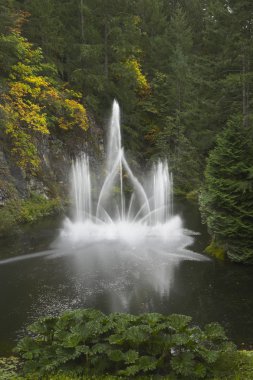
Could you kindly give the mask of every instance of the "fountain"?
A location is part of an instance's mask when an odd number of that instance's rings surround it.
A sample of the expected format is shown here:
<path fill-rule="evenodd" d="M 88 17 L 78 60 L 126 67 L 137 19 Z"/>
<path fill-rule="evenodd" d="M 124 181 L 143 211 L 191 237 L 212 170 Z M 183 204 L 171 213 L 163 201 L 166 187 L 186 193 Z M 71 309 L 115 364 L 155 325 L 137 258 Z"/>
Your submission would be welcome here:
<path fill-rule="evenodd" d="M 56 237 L 49 245 L 44 243 L 45 231 L 42 227 L 41 238 L 37 243 L 38 231 L 29 237 L 29 241 L 36 242 L 40 250 L 27 252 L 27 245 L 22 243 L 23 254 L 0 260 L 0 288 L 5 290 L 2 294 L 2 302 L 6 308 L 1 320 L 2 336 L 7 331 L 17 331 L 16 320 L 20 321 L 19 327 L 29 324 L 38 317 L 46 314 L 51 315 L 65 310 L 88 307 L 97 308 L 105 312 L 123 312 L 140 313 L 145 312 L 188 313 L 188 309 L 198 313 L 203 301 L 210 292 L 208 278 L 211 266 L 206 257 L 187 248 L 193 243 L 195 233 L 184 228 L 181 217 L 173 213 L 173 181 L 167 161 L 157 160 L 146 175 L 142 174 L 137 177 L 127 159 L 121 141 L 119 104 L 114 101 L 108 136 L 106 162 L 101 172 L 97 176 L 92 170 L 91 160 L 84 154 L 73 162 L 70 175 L 72 207 L 72 216 L 64 219 L 63 225 Z M 41 246 L 46 248 L 41 252 Z M 10 326 L 10 320 L 15 322 Z"/>
<path fill-rule="evenodd" d="M 71 191 L 73 203 L 73 221 L 66 219 L 63 232 L 63 236 L 71 236 L 74 240 L 107 239 L 118 239 L 130 242 L 157 235 L 164 239 L 173 238 L 170 231 L 174 229 L 174 238 L 181 227 L 181 219 L 177 216 L 173 216 L 173 179 L 169 169 L 167 161 L 158 160 L 153 166 L 150 173 L 145 177 L 145 185 L 134 175 L 127 161 L 122 144 L 120 125 L 120 110 L 118 102 L 114 100 L 109 128 L 106 161 L 106 174 L 101 187 L 97 195 L 97 201 L 92 200 L 93 186 L 88 156 L 84 154 L 73 162 L 71 173 Z"/>

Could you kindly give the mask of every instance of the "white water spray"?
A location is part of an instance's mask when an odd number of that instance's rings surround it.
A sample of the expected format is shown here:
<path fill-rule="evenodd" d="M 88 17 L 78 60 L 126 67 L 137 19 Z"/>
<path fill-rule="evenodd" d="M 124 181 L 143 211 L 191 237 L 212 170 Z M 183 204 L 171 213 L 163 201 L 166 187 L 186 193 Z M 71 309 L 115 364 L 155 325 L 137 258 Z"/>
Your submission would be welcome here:
<path fill-rule="evenodd" d="M 91 195 L 91 185 L 89 165 L 89 161 L 88 156 L 84 155 L 82 157 L 77 159 L 72 165 L 71 175 L 72 191 L 72 196 L 74 207 L 74 219 L 78 222 L 83 222 L 88 219 L 89 219 L 92 214 Z"/>
<path fill-rule="evenodd" d="M 92 190 L 96 186 L 92 184 L 88 157 L 84 155 L 73 162 L 71 174 L 73 209 L 73 222 L 68 219 L 66 220 L 63 235 L 67 236 L 76 241 L 98 240 L 105 239 L 114 240 L 118 239 L 130 242 L 136 242 L 151 237 L 158 236 L 163 239 L 180 239 L 183 233 L 181 219 L 177 216 L 173 216 L 173 181 L 167 161 L 159 161 L 153 165 L 151 172 L 140 181 L 133 173 L 125 156 L 121 141 L 120 120 L 120 109 L 118 103 L 114 100 L 108 135 L 106 166 L 106 174 L 101 187 L 97 194 L 97 201 L 92 200 Z"/>

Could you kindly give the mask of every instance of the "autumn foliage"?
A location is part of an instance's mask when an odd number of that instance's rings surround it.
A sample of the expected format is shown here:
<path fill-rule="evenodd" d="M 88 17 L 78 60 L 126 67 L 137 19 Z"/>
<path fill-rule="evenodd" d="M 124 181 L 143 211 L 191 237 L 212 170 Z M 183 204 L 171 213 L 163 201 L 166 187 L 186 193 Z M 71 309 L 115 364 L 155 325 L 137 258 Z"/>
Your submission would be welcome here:
<path fill-rule="evenodd" d="M 84 106 L 80 101 L 81 95 L 69 90 L 65 86 L 55 79 L 55 68 L 45 63 L 41 49 L 36 48 L 16 31 L 7 36 L 2 36 L 5 42 L 14 46 L 14 52 L 16 60 L 15 64 L 11 65 L 5 83 L 5 90 L 2 96 L 2 101 L 0 105 L 0 109 L 4 120 L 4 133 L 10 138 L 12 149 L 12 153 L 16 160 L 18 165 L 25 171 L 29 171 L 34 172 L 39 168 L 40 160 L 37 147 L 41 139 L 45 136 L 50 134 L 53 130 L 58 128 L 66 131 L 75 128 L 80 128 L 85 131 L 88 129 L 88 119 L 86 110 Z"/>

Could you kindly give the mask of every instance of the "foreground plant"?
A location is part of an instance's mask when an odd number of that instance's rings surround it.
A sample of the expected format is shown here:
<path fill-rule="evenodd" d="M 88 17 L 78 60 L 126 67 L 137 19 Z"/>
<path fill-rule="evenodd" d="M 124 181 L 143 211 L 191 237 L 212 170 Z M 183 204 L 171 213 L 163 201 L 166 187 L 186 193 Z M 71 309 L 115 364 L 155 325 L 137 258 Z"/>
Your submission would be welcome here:
<path fill-rule="evenodd" d="M 92 375 L 108 374 L 131 377 L 142 375 L 173 375 L 176 379 L 185 378 L 205 378 L 212 373 L 212 368 L 222 353 L 234 350 L 234 345 L 227 340 L 223 329 L 219 324 L 211 323 L 202 330 L 198 327 L 190 326 L 191 317 L 180 315 L 173 315 L 165 316 L 155 313 L 143 314 L 138 316 L 116 313 L 106 315 L 99 311 L 90 309 L 66 312 L 58 317 L 48 317 L 41 319 L 29 327 L 29 331 L 33 334 L 24 338 L 19 342 L 16 350 L 21 356 L 25 363 L 24 368 L 25 373 L 38 373 L 42 375 L 54 373 L 60 370 L 73 370 L 77 373 Z"/>
<path fill-rule="evenodd" d="M 0 380 L 10 380 L 14 379 L 17 375 L 18 369 L 20 364 L 19 361 L 16 357 L 11 356 L 11 357 L 8 358 L 0 357 Z"/>

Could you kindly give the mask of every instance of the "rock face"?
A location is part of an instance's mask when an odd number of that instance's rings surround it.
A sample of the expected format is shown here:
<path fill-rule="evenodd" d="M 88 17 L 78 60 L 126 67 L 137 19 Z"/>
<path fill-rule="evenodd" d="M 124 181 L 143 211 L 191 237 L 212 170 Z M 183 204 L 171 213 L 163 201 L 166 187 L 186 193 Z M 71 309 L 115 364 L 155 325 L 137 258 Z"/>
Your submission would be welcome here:
<path fill-rule="evenodd" d="M 39 170 L 35 175 L 25 173 L 15 164 L 15 158 L 11 155 L 9 142 L 2 136 L 0 136 L 0 207 L 5 205 L 6 201 L 10 199 L 17 198 L 26 199 L 33 193 L 42 195 L 46 198 L 63 197 L 68 196 L 69 173 L 72 160 L 77 156 L 83 152 L 87 152 L 96 166 L 101 160 L 102 153 L 101 149 L 102 131 L 94 123 L 88 132 L 78 131 L 71 131 L 59 136 L 55 135 L 49 135 L 37 142 L 37 148 L 41 163 Z"/>
<path fill-rule="evenodd" d="M 0 144 L 0 206 L 4 206 L 6 200 L 10 199 L 17 196 L 18 194 L 18 190 L 19 177 L 18 172 L 15 178 L 14 173 L 11 173 L 12 168 L 10 167 L 12 166 L 8 161 L 3 151 L 3 148 Z M 22 190 L 20 186 L 20 196 L 22 196 Z"/>

